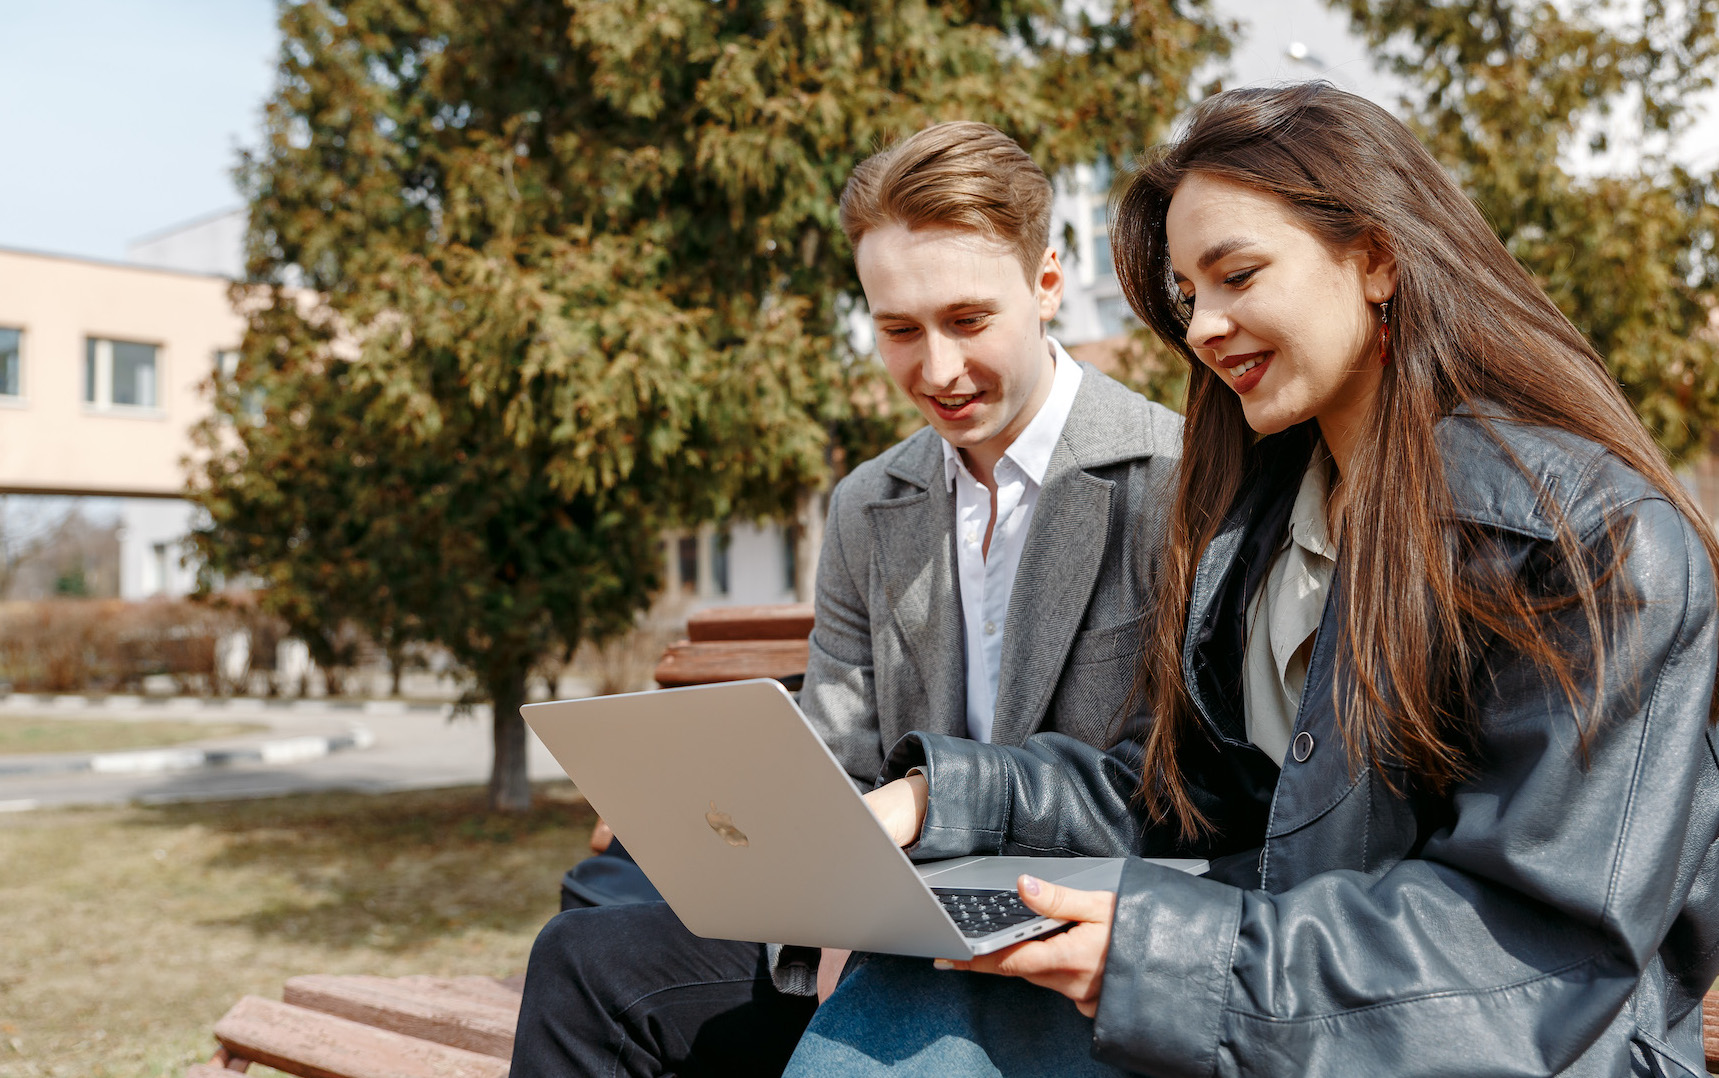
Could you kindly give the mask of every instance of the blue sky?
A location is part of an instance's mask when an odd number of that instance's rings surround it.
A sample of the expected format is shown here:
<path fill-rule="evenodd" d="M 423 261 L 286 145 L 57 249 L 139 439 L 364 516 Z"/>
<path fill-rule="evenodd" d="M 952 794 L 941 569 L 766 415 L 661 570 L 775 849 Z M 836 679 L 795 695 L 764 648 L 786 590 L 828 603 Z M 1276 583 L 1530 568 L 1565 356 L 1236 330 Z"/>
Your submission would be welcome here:
<path fill-rule="evenodd" d="M 261 105 L 272 87 L 276 37 L 274 0 L 0 0 L 0 40 L 6 47 L 0 66 L 0 246 L 112 259 L 122 259 L 127 241 L 239 204 L 231 176 L 241 146 L 259 141 Z M 1315 0 L 1220 0 L 1219 7 L 1253 22 L 1260 31 L 1236 59 L 1243 79 L 1309 77 L 1322 69 L 1286 59 L 1284 42 L 1304 39 L 1332 67 L 1325 74 L 1366 93 L 1379 86 L 1337 19 Z"/>
<path fill-rule="evenodd" d="M 239 204 L 231 176 L 241 146 L 259 141 L 261 105 L 272 88 L 276 37 L 274 0 L 0 0 L 0 243 L 4 246 L 111 259 L 123 258 L 126 242 Z M 1394 97 L 1390 80 L 1373 71 L 1360 43 L 1348 34 L 1345 21 L 1316 0 L 1216 0 L 1218 9 L 1249 24 L 1247 37 L 1232 59 L 1230 84 L 1323 76 L 1389 105 Z M 1710 115 L 1684 145 L 1708 149 L 1687 155 L 1708 168 L 1719 162 L 1719 116 Z M 1299 60 L 1288 50 L 1300 42 Z"/>
<path fill-rule="evenodd" d="M 0 66 L 0 245 L 118 260 L 128 240 L 240 202 L 231 178 L 240 145 L 258 142 L 261 105 L 272 86 L 276 38 L 273 0 L 0 0 L 0 42 L 6 43 Z"/>

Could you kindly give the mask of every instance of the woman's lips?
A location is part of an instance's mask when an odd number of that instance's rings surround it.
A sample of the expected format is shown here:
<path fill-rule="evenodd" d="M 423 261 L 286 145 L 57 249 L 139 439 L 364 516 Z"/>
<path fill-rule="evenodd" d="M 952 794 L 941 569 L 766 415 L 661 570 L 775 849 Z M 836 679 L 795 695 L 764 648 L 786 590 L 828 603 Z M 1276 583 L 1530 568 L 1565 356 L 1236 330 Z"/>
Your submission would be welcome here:
<path fill-rule="evenodd" d="M 1227 358 L 1220 364 L 1225 368 L 1226 377 L 1231 381 L 1232 387 L 1238 394 L 1245 394 L 1259 384 L 1274 357 L 1274 352 L 1266 351 Z"/>

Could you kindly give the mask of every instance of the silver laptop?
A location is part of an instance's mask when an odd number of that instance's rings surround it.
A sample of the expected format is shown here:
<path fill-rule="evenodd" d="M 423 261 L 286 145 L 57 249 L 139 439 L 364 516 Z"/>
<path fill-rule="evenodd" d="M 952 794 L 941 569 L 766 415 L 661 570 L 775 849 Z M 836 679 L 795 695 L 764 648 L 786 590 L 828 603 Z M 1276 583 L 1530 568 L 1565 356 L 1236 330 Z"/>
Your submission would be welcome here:
<path fill-rule="evenodd" d="M 830 947 L 962 960 L 1055 930 L 1061 923 L 1028 912 L 1015 895 L 1016 878 L 1023 872 L 1075 888 L 1116 890 L 1123 862 L 1121 858 L 965 857 L 914 866 L 883 830 L 848 777 L 781 685 L 774 680 L 747 681 L 528 705 L 521 714 L 691 932 L 710 938 Z M 1162 864 L 1196 873 L 1207 870 L 1205 860 L 1162 860 Z"/>

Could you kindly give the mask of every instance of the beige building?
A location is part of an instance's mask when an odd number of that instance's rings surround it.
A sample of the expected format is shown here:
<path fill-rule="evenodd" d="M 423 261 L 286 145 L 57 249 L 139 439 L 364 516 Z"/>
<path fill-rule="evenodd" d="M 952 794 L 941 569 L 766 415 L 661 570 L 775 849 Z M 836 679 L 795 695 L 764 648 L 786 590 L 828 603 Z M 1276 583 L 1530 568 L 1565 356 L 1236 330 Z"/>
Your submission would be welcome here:
<path fill-rule="evenodd" d="M 183 459 L 190 449 L 188 430 L 210 410 L 200 390 L 222 355 L 237 348 L 244 326 L 227 301 L 229 282 L 221 277 L 0 249 L 0 492 L 82 494 L 161 498 L 177 497 L 184 488 Z"/>

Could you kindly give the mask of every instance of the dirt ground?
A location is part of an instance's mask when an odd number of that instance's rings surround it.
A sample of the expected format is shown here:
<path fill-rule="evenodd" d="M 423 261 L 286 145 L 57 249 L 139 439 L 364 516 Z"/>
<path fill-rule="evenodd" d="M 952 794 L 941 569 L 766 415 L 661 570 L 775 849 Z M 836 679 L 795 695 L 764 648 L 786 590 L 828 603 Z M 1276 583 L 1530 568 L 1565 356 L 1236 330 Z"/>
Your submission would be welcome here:
<path fill-rule="evenodd" d="M 233 1001 L 246 992 L 278 999 L 285 978 L 307 972 L 502 976 L 522 971 L 536 931 L 557 909 L 559 875 L 584 853 L 593 815 L 568 783 L 539 786 L 537 808 L 518 818 L 487 813 L 479 788 L 381 795 L 327 794 L 255 801 L 129 808 L 37 811 L 0 818 L 0 1077 L 176 1078 L 215 1050 L 210 1028 Z"/>

